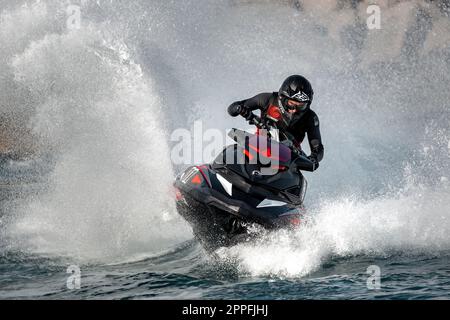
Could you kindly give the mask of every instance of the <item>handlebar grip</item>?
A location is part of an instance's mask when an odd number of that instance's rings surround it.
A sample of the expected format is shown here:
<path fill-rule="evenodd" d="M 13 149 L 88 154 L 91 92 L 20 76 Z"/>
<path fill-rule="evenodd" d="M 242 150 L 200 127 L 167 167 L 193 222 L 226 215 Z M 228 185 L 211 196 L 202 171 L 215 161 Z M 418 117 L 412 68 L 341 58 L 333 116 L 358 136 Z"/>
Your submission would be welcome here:
<path fill-rule="evenodd" d="M 250 123 L 248 124 L 254 125 L 261 129 L 263 129 L 267 127 L 267 126 L 261 118 L 254 114 L 251 110 L 247 109 L 242 105 L 238 102 L 236 102 L 229 106 L 227 110 L 230 116 L 235 117 L 241 115 Z"/>
<path fill-rule="evenodd" d="M 249 124 L 254 125 L 260 129 L 265 129 L 266 127 L 266 126 L 260 117 L 256 116 L 255 114 L 251 113 L 247 119 L 249 122 Z"/>
<path fill-rule="evenodd" d="M 308 171 L 312 172 L 316 170 L 316 168 L 317 164 L 308 159 L 307 157 L 303 156 L 299 156 L 294 160 L 294 164 L 297 170 Z"/>

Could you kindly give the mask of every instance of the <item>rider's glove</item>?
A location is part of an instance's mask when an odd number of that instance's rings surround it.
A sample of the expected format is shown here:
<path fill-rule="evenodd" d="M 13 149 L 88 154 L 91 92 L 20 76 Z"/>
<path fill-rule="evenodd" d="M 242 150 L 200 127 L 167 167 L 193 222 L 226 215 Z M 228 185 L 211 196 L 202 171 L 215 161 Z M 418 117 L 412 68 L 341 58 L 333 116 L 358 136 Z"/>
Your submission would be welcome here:
<path fill-rule="evenodd" d="M 241 113 L 240 111 L 241 116 L 242 116 L 248 121 L 252 120 L 253 116 L 253 114 L 251 110 L 244 105 L 242 105 L 241 108 Z"/>
<path fill-rule="evenodd" d="M 235 103 L 234 103 L 228 107 L 228 113 L 233 117 L 240 115 L 242 116 L 248 121 L 252 120 L 253 116 L 253 114 L 251 110 L 243 104 L 237 102 Z"/>
<path fill-rule="evenodd" d="M 234 103 L 228 107 L 228 112 L 230 116 L 235 117 L 241 114 L 242 110 L 243 109 L 241 105 L 237 103 Z"/>

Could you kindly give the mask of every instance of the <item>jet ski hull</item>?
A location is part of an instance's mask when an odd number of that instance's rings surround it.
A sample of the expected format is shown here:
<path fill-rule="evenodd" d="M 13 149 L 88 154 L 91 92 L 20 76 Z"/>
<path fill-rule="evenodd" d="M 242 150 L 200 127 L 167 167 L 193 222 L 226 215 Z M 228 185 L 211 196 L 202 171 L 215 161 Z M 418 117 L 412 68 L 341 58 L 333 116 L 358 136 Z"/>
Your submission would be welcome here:
<path fill-rule="evenodd" d="M 174 184 L 176 190 L 177 206 L 178 212 L 192 227 L 195 236 L 207 250 L 212 251 L 220 247 L 225 247 L 253 239 L 258 234 L 250 231 L 259 228 L 270 230 L 281 228 L 293 228 L 298 227 L 304 213 L 302 202 L 293 203 L 282 197 L 262 187 L 250 186 L 254 189 L 249 188 L 246 181 L 236 179 L 236 175 L 225 170 L 215 170 L 212 166 L 204 165 L 191 167 L 184 171 L 176 180 Z"/>

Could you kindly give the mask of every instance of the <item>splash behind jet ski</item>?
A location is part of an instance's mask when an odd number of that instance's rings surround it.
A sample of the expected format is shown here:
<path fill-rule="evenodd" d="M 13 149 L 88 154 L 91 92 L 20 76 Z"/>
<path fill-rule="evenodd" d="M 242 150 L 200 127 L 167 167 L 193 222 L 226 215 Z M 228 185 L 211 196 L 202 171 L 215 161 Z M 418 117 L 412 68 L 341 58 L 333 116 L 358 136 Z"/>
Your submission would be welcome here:
<path fill-rule="evenodd" d="M 264 122 L 257 116 L 253 114 L 248 121 L 257 127 L 258 131 L 254 134 L 233 128 L 228 135 L 237 143 L 225 148 L 212 163 L 189 167 L 177 177 L 174 183 L 176 195 L 176 201 L 178 212 L 192 227 L 195 236 L 207 250 L 213 251 L 220 247 L 226 247 L 254 238 L 258 234 L 251 231 L 260 228 L 268 230 L 298 227 L 302 221 L 304 210 L 303 203 L 307 188 L 307 181 L 299 170 L 314 171 L 314 165 L 301 150 L 294 147 L 287 136 L 279 137 L 277 141 L 270 122 Z"/>

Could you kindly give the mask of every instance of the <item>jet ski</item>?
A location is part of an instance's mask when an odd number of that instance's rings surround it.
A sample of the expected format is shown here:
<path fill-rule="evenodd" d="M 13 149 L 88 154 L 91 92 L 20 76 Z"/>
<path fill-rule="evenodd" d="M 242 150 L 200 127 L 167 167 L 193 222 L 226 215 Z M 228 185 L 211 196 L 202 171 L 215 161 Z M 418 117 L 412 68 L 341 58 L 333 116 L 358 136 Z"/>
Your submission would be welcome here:
<path fill-rule="evenodd" d="M 178 175 L 174 183 L 177 209 L 180 215 L 191 225 L 195 236 L 207 251 L 213 251 L 221 247 L 229 247 L 244 241 L 253 240 L 258 234 L 257 230 L 274 230 L 282 228 L 297 228 L 302 222 L 305 211 L 303 204 L 307 188 L 307 182 L 301 171 L 314 171 L 314 165 L 302 151 L 293 146 L 287 136 L 280 138 L 281 134 L 271 124 L 252 114 L 248 122 L 258 128 L 256 134 L 233 128 L 228 134 L 236 143 L 225 147 L 222 153 L 211 163 L 189 167 Z"/>

